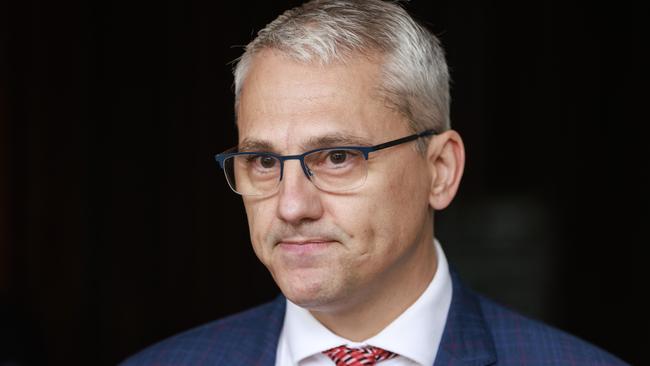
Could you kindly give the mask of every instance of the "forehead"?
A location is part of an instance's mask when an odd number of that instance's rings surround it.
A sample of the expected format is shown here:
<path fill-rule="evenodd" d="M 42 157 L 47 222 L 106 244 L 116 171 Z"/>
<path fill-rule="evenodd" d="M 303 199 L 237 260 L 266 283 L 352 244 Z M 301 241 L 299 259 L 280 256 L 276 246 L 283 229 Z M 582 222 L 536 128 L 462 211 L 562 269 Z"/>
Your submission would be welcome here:
<path fill-rule="evenodd" d="M 387 136 L 396 136 L 406 130 L 406 124 L 397 112 L 387 107 L 380 91 L 381 69 L 379 64 L 364 57 L 359 57 L 348 62 L 326 65 L 303 63 L 292 60 L 276 51 L 266 50 L 255 56 L 243 86 L 238 107 L 238 119 L 239 141 L 250 140 L 267 141 L 280 150 L 305 143 L 305 141 L 334 134 L 341 136 L 349 135 L 358 138 L 381 141 Z"/>

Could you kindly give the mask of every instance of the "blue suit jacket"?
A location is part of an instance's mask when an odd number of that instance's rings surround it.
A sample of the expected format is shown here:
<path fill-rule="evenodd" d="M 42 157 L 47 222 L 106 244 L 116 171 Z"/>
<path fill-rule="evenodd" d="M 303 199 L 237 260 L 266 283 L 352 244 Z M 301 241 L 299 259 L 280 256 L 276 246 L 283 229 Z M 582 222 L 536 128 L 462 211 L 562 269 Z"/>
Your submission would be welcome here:
<path fill-rule="evenodd" d="M 626 365 L 624 362 L 586 342 L 561 331 L 522 316 L 474 293 L 463 285 L 456 274 L 452 273 L 453 289 L 452 301 L 440 346 L 434 365 L 590 365 Z M 276 350 L 285 312 L 285 298 L 280 296 L 276 300 L 252 309 L 196 328 L 163 341 L 148 348 L 126 360 L 122 366 L 205 365 L 234 366 L 274 366 Z"/>

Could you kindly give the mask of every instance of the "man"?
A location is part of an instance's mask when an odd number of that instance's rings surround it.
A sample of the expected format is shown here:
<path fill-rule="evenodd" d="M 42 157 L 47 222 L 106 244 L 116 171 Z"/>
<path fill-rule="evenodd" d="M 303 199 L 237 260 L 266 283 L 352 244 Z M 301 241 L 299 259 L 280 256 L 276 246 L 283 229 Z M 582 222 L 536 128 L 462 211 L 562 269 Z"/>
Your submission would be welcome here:
<path fill-rule="evenodd" d="M 395 3 L 376 0 L 314 0 L 283 14 L 261 31 L 247 47 L 235 70 L 236 113 L 239 138 L 238 146 L 216 157 L 232 189 L 243 196 L 254 252 L 270 272 L 284 295 L 269 304 L 191 330 L 148 348 L 126 361 L 126 365 L 390 365 L 617 365 L 623 363 L 607 353 L 569 335 L 513 313 L 471 292 L 451 273 L 440 244 L 434 239 L 433 211 L 444 209 L 456 195 L 464 167 L 464 146 L 459 134 L 450 129 L 447 67 L 439 41 Z"/>

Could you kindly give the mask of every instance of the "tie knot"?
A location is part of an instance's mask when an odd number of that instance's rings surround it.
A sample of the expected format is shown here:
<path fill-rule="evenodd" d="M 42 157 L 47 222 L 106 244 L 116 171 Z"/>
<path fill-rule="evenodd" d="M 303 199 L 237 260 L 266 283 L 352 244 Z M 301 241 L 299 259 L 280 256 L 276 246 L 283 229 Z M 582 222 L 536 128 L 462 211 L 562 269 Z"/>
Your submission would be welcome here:
<path fill-rule="evenodd" d="M 397 356 L 397 354 L 377 347 L 369 346 L 358 348 L 351 348 L 344 345 L 330 349 L 323 352 L 326 355 L 338 366 L 372 366 L 377 362 L 393 358 Z"/>

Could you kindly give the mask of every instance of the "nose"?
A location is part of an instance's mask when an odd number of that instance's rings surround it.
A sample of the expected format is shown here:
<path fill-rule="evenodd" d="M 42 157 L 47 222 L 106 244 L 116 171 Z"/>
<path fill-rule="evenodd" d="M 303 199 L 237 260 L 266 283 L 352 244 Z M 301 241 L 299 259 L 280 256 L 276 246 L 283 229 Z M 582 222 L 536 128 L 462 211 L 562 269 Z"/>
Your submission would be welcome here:
<path fill-rule="evenodd" d="M 306 176 L 298 160 L 294 161 L 289 160 L 285 162 L 283 175 L 278 195 L 277 212 L 277 216 L 284 221 L 293 224 L 298 224 L 305 221 L 316 220 L 322 216 L 323 210 L 321 199 L 321 192 Z"/>

